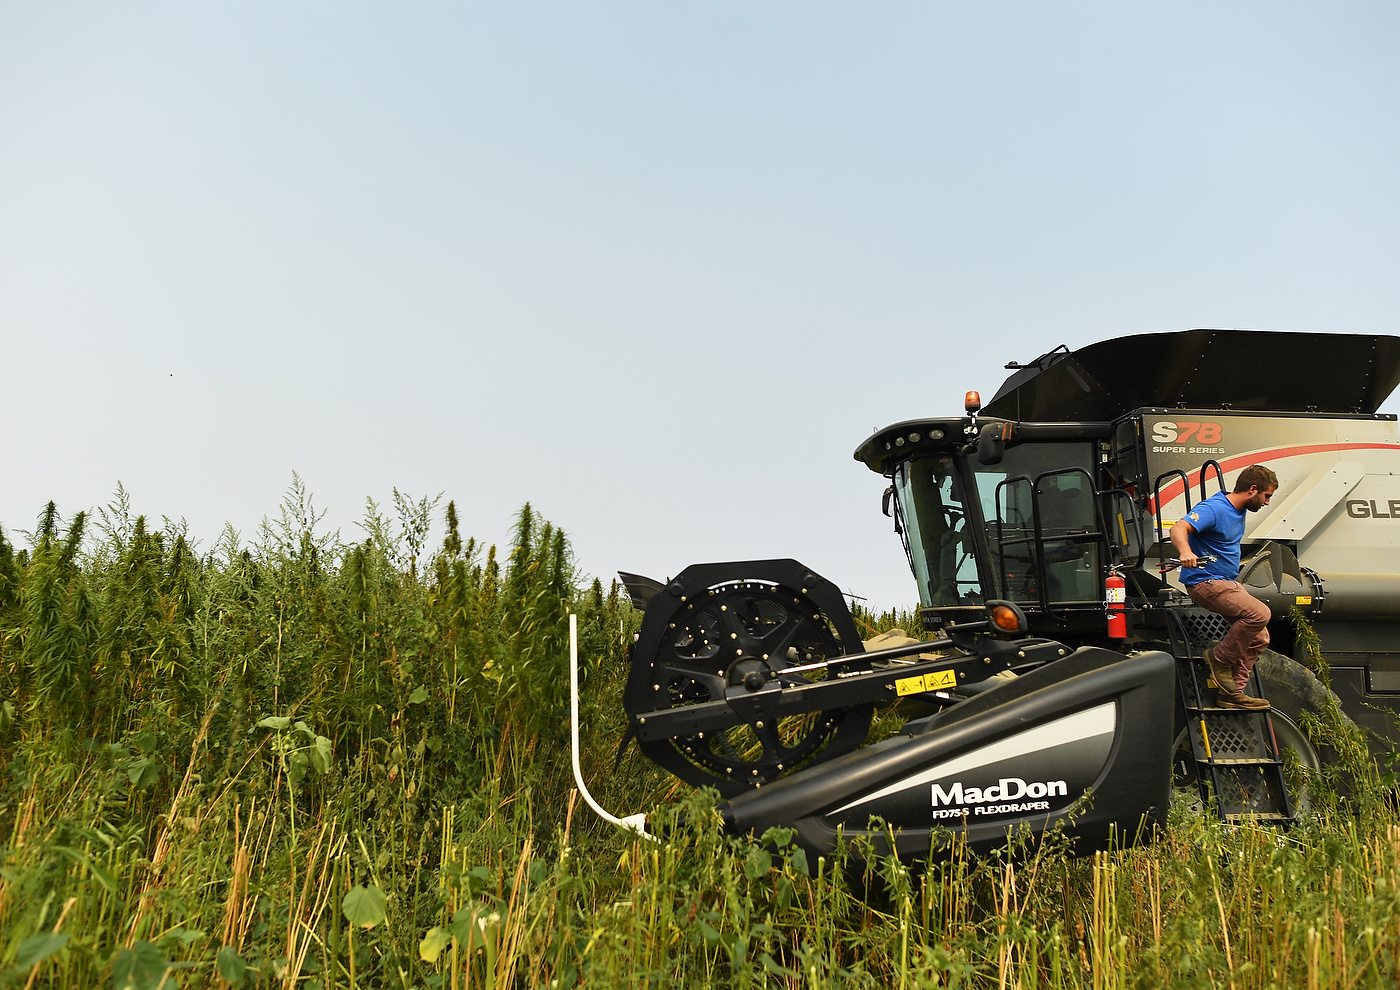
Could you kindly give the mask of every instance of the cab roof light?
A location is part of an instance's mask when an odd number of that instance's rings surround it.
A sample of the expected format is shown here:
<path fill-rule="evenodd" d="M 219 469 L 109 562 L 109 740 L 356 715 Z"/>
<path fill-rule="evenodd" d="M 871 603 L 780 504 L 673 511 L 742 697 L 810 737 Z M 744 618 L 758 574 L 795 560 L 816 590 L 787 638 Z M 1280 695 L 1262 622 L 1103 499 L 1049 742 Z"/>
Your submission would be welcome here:
<path fill-rule="evenodd" d="M 972 390 L 965 393 L 965 410 L 969 415 L 973 415 L 981 409 L 981 403 L 979 391 Z"/>

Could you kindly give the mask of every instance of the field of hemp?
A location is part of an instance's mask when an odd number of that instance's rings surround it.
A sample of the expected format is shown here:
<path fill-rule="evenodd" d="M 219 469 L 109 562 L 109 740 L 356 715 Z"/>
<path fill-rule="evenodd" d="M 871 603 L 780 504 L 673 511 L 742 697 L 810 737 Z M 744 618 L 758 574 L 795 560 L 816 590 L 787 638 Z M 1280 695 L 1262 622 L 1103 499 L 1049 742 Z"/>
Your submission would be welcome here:
<path fill-rule="evenodd" d="M 677 785 L 630 750 L 615 767 L 627 641 L 640 620 L 617 590 L 576 574 L 564 532 L 522 507 L 506 553 L 462 537 L 450 502 L 441 546 L 424 545 L 439 503 L 397 495 L 389 513 L 369 504 L 360 543 L 325 532 L 300 481 L 250 543 L 230 531 L 208 551 L 191 546 L 180 528 L 134 515 L 124 493 L 94 517 L 62 518 L 50 504 L 31 533 L 0 529 L 0 986 L 365 988 L 668 987 L 1307 988 L 1395 987 L 1400 969 L 1400 824 L 1387 778 L 1354 759 L 1347 802 L 1314 780 L 1311 812 L 1292 831 L 1223 827 L 1182 799 L 1156 845 L 1074 860 L 1053 839 L 1005 856 L 943 858 L 924 872 L 888 859 L 853 877 L 844 852 L 811 861 L 778 829 L 752 844 L 720 834 L 707 796 Z M 595 794 L 614 811 L 652 810 L 672 825 L 666 843 L 641 842 L 600 822 L 577 801 L 568 769 L 567 615 L 580 615 L 585 773 Z M 896 620 L 863 615 L 873 631 Z"/>

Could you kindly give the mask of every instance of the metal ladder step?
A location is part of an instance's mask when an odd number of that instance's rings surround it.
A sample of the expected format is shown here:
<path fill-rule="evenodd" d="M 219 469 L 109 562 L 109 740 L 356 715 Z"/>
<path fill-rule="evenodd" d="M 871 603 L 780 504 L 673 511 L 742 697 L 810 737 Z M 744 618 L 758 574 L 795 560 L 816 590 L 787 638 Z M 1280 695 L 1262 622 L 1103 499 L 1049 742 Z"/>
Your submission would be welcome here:
<path fill-rule="evenodd" d="M 1252 758 L 1228 759 L 1230 758 L 1216 758 L 1214 763 L 1218 766 L 1281 766 L 1283 761 L 1270 758 L 1262 758 L 1258 759 Z"/>
<path fill-rule="evenodd" d="M 1246 820 L 1287 825 L 1294 817 L 1283 773 L 1283 764 L 1268 711 L 1252 711 L 1219 707 L 1215 704 L 1217 688 L 1203 659 L 1196 656 L 1178 661 L 1178 682 L 1196 769 L 1196 778 L 1203 800 L 1213 800 L 1221 820 L 1234 823 Z M 1252 675 L 1249 693 L 1262 698 L 1262 684 Z"/>
<path fill-rule="evenodd" d="M 1217 643 L 1230 627 L 1227 620 L 1202 608 L 1182 605 L 1162 609 L 1173 655 L 1177 657 L 1179 694 L 1186 717 L 1191 753 L 1187 766 L 1193 770 L 1203 801 L 1213 803 L 1222 820 L 1232 822 L 1249 819 L 1286 825 L 1293 821 L 1294 813 L 1283 772 L 1283 764 L 1269 712 L 1222 708 L 1217 705 L 1217 690 L 1204 659 L 1204 649 Z M 1246 692 L 1264 698 L 1261 682 L 1254 673 Z"/>

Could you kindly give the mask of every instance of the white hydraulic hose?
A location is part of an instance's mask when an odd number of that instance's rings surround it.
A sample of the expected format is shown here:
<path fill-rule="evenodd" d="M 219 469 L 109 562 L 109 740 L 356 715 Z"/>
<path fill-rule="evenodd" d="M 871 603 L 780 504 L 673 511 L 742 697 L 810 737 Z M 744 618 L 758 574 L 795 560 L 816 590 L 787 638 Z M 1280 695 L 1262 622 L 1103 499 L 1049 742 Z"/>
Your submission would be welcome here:
<path fill-rule="evenodd" d="M 592 796 L 583 779 L 580 761 L 578 657 L 577 652 L 577 616 L 571 612 L 569 617 L 570 655 L 572 769 L 577 789 L 591 809 L 602 818 L 612 824 L 656 841 L 646 830 L 646 817 L 644 812 L 620 818 L 604 810 Z"/>

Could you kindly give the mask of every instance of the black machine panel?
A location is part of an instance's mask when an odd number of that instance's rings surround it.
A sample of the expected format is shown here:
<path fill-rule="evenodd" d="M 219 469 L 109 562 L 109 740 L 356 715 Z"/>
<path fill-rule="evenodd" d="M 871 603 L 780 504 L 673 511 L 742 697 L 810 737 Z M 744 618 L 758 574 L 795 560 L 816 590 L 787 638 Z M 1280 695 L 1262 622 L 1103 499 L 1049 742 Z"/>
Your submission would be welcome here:
<path fill-rule="evenodd" d="M 1165 821 L 1170 791 L 1174 659 L 1158 651 L 1127 658 L 1108 650 L 1085 648 L 992 690 L 929 721 L 914 734 L 896 737 L 810 768 L 731 799 L 720 808 L 731 830 L 761 832 L 770 824 L 793 824 L 810 852 L 829 854 L 841 829 L 847 837 L 865 832 L 882 852 L 889 849 L 888 833 L 868 828 L 871 815 L 879 816 L 895 833 L 894 849 L 909 862 L 960 836 L 978 853 L 1005 844 L 1009 830 L 1025 826 L 1036 834 L 1056 825 L 1063 827 L 1080 853 L 1136 841 Z"/>
<path fill-rule="evenodd" d="M 1110 421 L 1134 409 L 1148 407 L 1220 408 L 1225 399 L 1233 409 L 1351 414 L 1372 414 L 1400 382 L 1400 339 L 1395 336 L 1250 330 L 1199 329 L 1127 336 L 1091 344 L 1072 352 L 1059 347 L 1016 371 L 982 409 L 983 415 L 1017 421 Z"/>

